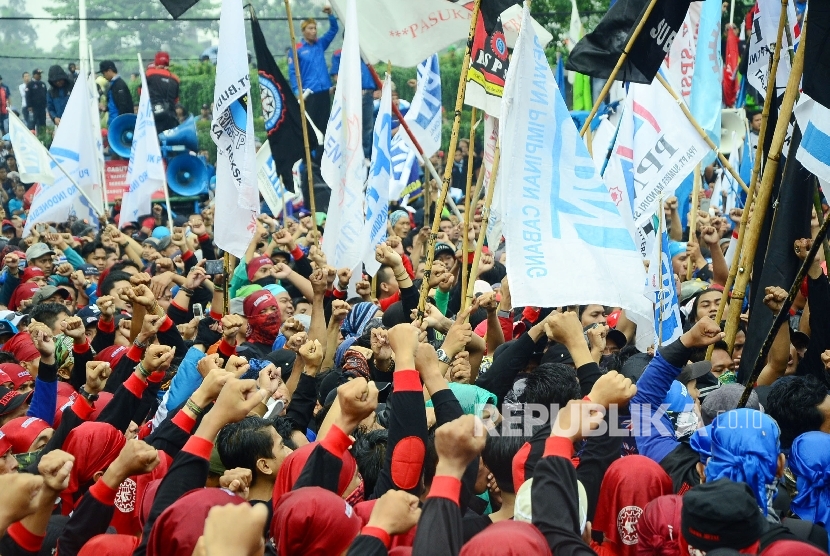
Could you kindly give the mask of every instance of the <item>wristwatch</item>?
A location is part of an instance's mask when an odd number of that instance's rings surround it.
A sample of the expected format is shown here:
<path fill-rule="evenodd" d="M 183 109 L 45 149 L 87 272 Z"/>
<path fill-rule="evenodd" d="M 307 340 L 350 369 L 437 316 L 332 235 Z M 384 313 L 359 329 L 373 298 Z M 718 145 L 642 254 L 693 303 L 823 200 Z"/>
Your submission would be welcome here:
<path fill-rule="evenodd" d="M 93 403 L 99 399 L 99 395 L 97 394 L 91 394 L 85 390 L 85 387 L 81 387 L 78 391 L 80 395 L 86 399 L 89 403 Z"/>
<path fill-rule="evenodd" d="M 437 357 L 439 361 L 448 365 L 452 364 L 451 363 L 451 359 L 446 353 L 444 350 L 439 348 L 436 352 Z"/>

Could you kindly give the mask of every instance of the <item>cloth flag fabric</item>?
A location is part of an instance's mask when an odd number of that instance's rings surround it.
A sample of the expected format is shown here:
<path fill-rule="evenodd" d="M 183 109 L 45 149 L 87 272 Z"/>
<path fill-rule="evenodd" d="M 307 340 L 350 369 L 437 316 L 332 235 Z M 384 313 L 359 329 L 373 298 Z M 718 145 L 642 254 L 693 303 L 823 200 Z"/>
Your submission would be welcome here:
<path fill-rule="evenodd" d="M 646 286 L 646 292 L 653 300 L 655 305 L 654 310 L 655 336 L 657 340 L 656 345 L 665 345 L 679 339 L 683 332 L 678 299 L 674 277 L 673 269 L 669 255 L 669 241 L 667 232 L 665 228 L 665 220 L 661 218 L 660 233 L 660 240 L 654 242 L 653 250 L 649 260 L 649 267 Z"/>
<path fill-rule="evenodd" d="M 256 218 L 259 207 L 259 196 L 256 171 L 256 157 L 250 89 L 242 0 L 224 0 L 221 7 L 219 37 L 220 46 L 217 57 L 213 118 L 211 124 L 211 135 L 217 146 L 216 206 L 221 208 L 216 211 L 215 241 L 218 247 L 238 257 L 243 257 L 256 229 Z"/>
<path fill-rule="evenodd" d="M 826 108 L 830 108 L 830 91 L 827 85 L 827 77 L 830 73 L 830 5 L 826 2 L 812 2 L 809 9 L 809 23 L 810 31 L 806 38 L 805 45 L 804 73 L 802 79 L 803 91 L 813 99 Z"/>
<path fill-rule="evenodd" d="M 571 53 L 566 64 L 567 69 L 598 78 L 607 79 L 616 65 L 624 48 L 649 4 L 649 0 L 618 0 L 613 4 L 594 30 L 582 38 Z M 689 8 L 690 0 L 658 0 L 634 43 L 615 80 L 647 84 L 651 83 L 665 57 L 670 51 L 672 43 L 680 29 Z"/>
<path fill-rule="evenodd" d="M 486 4 L 482 4 L 472 46 L 464 100 L 465 104 L 479 108 L 491 115 L 498 116 L 500 109 L 505 77 L 509 63 L 509 53 L 503 27 L 501 22 L 500 13 L 492 13 L 496 20 L 488 20 Z"/>
<path fill-rule="evenodd" d="M 777 0 L 757 0 L 754 7 L 750 13 L 752 18 L 751 33 L 749 40 L 747 75 L 748 82 L 756 89 L 763 99 L 766 94 L 770 61 L 775 48 L 778 25 L 781 12 L 781 2 Z M 787 18 L 794 44 L 788 46 L 787 39 L 787 32 L 782 35 L 782 51 L 777 69 L 776 88 L 779 95 L 784 92 L 791 68 L 790 60 L 786 50 L 791 47 L 796 50 L 799 42 L 800 32 L 797 22 L 794 2 L 787 2 Z"/>
<path fill-rule="evenodd" d="M 721 130 L 722 84 L 721 37 L 721 15 L 722 5 L 720 0 L 704 0 L 701 13 L 691 94 L 688 104 L 692 115 L 716 146 L 720 146 Z M 714 151 L 709 150 L 702 160 L 704 166 L 711 164 L 717 157 Z"/>
<path fill-rule="evenodd" d="M 366 216 L 361 235 L 360 244 L 364 247 L 363 259 L 366 270 L 373 277 L 381 266 L 374 258 L 375 247 L 386 239 L 388 214 L 389 190 L 391 171 L 391 159 L 390 155 L 392 114 L 391 109 L 391 78 L 387 75 L 383 85 L 379 109 L 373 131 L 373 148 L 368 180 L 365 195 L 365 206 Z"/>
<path fill-rule="evenodd" d="M 325 181 L 333 191 L 327 215 L 326 233 L 323 239 L 323 250 L 330 264 L 337 268 L 349 268 L 353 270 L 360 264 L 364 249 L 359 240 L 364 220 L 364 211 L 358 208 L 363 206 L 363 186 L 366 174 L 362 144 L 362 105 L 360 52 L 356 0 L 348 0 L 347 7 L 340 70 L 325 136 L 321 172 Z"/>
<path fill-rule="evenodd" d="M 504 186 L 497 181 L 493 183 L 492 169 L 495 155 L 495 149 L 499 141 L 499 119 L 485 115 L 484 123 L 483 180 L 483 188 L 495 187 L 488 220 L 486 234 L 488 246 L 495 250 L 500 245 L 504 226 L 503 220 Z"/>
<path fill-rule="evenodd" d="M 563 59 L 559 53 L 557 53 L 557 60 L 555 74 L 555 78 L 560 91 L 565 91 L 565 72 Z"/>
<path fill-rule="evenodd" d="M 119 227 L 123 228 L 126 224 L 138 222 L 139 216 L 151 213 L 151 199 L 153 194 L 165 187 L 165 170 L 158 141 L 153 110 L 149 95 L 149 90 L 144 72 L 141 72 L 142 85 L 136 122 L 127 173 L 127 182 L 129 186 L 123 197 Z"/>
<path fill-rule="evenodd" d="M 796 157 L 804 166 L 808 170 L 823 180 L 830 181 L 830 109 L 813 100 L 809 115 L 809 121 L 804 127 L 802 139 Z"/>
<path fill-rule="evenodd" d="M 175 20 L 176 20 L 200 0 L 161 0 L 161 2 Z"/>
<path fill-rule="evenodd" d="M 258 20 L 253 17 L 250 21 L 257 62 L 259 85 L 263 118 L 273 161 L 286 189 L 293 192 L 293 165 L 304 156 L 304 143 L 299 102 L 292 92 L 290 86 L 277 65 L 270 51 Z M 307 121 L 309 147 L 312 151 L 318 147 L 317 136 Z"/>
<path fill-rule="evenodd" d="M 737 99 L 739 84 L 738 78 L 739 50 L 739 40 L 734 28 L 730 26 L 727 30 L 725 61 L 723 69 L 723 102 L 726 107 L 734 107 Z"/>
<path fill-rule="evenodd" d="M 283 182 L 272 157 L 270 145 L 263 145 L 257 152 L 257 183 L 259 191 L 274 217 L 280 215 L 286 204 L 290 215 L 293 202 L 299 201 L 303 198 L 298 193 L 289 191 L 283 186 Z"/>
<path fill-rule="evenodd" d="M 641 226 L 647 223 L 659 208 L 660 200 L 671 196 L 684 179 L 710 150 L 704 140 L 700 137 L 667 90 L 656 80 L 652 85 L 632 84 L 625 102 L 616 141 L 604 177 L 611 190 L 612 198 L 632 220 L 634 225 Z"/>
<path fill-rule="evenodd" d="M 16 115 L 13 111 L 9 111 L 10 137 L 15 153 L 22 183 L 32 183 L 36 182 L 48 185 L 54 184 L 55 178 L 50 168 L 52 162 L 45 147 L 20 119 Z"/>
<path fill-rule="evenodd" d="M 702 6 L 702 2 L 692 2 L 679 31 L 671 45 L 662 70 L 668 81 L 674 89 L 688 104 L 690 100 L 697 50 L 698 38 Z"/>
<path fill-rule="evenodd" d="M 400 136 L 405 134 L 402 128 L 398 128 L 397 132 L 393 137 L 390 150 L 392 165 L 392 172 L 390 180 L 390 199 L 400 199 L 413 194 L 410 190 L 412 185 L 418 182 L 419 176 L 417 151 L 409 144 L 408 140 L 404 140 Z"/>
<path fill-rule="evenodd" d="M 404 117 L 406 122 L 422 149 L 426 157 L 430 157 L 440 149 L 441 145 L 442 121 L 442 87 L 438 54 L 433 54 L 417 65 L 417 81 L 416 90 L 409 108 Z M 405 131 L 401 130 L 395 136 L 397 141 L 403 141 L 411 145 L 411 140 Z"/>
<path fill-rule="evenodd" d="M 507 270 L 516 305 L 549 307 L 594 303 L 626 308 L 628 317 L 638 323 L 638 344 L 644 348 L 653 342 L 652 305 L 643 294 L 645 275 L 641 258 L 628 228 L 608 189 L 601 179 L 568 111 L 532 26 L 523 24 L 508 74 L 500 122 L 501 158 L 498 178 L 503 189 L 502 198 L 504 228 L 508 251 Z M 526 21 L 530 14 L 525 7 Z"/>

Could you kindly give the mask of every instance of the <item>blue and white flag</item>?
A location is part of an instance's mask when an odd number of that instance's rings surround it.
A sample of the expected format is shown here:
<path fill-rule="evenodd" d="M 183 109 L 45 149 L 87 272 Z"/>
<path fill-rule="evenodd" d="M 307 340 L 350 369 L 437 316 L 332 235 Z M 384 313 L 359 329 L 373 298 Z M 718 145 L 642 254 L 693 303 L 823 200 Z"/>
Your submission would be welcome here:
<path fill-rule="evenodd" d="M 302 201 L 302 197 L 297 188 L 294 193 L 285 189 L 273 159 L 270 145 L 266 143 L 257 151 L 257 182 L 259 191 L 274 218 L 278 217 L 285 207 L 288 217 L 292 214 L 294 202 Z"/>
<path fill-rule="evenodd" d="M 124 193 L 119 224 L 121 228 L 131 223 L 137 222 L 140 215 L 150 214 L 151 210 L 151 201 L 153 194 L 165 187 L 165 171 L 158 141 L 152 105 L 150 99 L 145 73 L 141 71 L 142 86 L 127 175 L 128 190 Z"/>
<path fill-rule="evenodd" d="M 661 218 L 660 241 L 654 241 L 654 248 L 649 260 L 648 278 L 645 287 L 646 294 L 654 300 L 654 318 L 656 345 L 664 345 L 675 341 L 682 335 L 683 330 L 672 264 L 669 255 L 669 243 L 668 236 L 665 226 L 665 220 Z"/>
<path fill-rule="evenodd" d="M 642 292 L 645 275 L 642 260 L 629 229 L 595 167 L 565 104 L 533 27 L 528 23 L 529 13 L 525 6 L 524 19 L 507 77 L 500 120 L 501 156 L 498 178 L 503 188 L 503 218 L 507 249 L 507 270 L 515 305 L 550 307 L 595 303 L 625 308 L 627 316 L 638 324 L 638 346 L 644 349 L 653 342 L 652 305 Z"/>
<path fill-rule="evenodd" d="M 217 147 L 216 182 L 216 205 L 215 242 L 218 247 L 240 258 L 244 256 L 256 229 L 256 219 L 259 208 L 253 114 L 243 8 L 241 0 L 224 0 L 221 5 L 213 116 L 211 127 L 212 138 Z"/>
<path fill-rule="evenodd" d="M 661 83 L 655 80 L 651 85 L 631 83 L 626 98 L 615 144 L 603 177 L 617 206 L 625 207 L 624 217 L 635 226 L 642 226 L 649 223 L 658 210 L 661 201 L 672 195 L 680 184 L 710 150 L 707 144 L 698 134 L 677 103 Z"/>
<path fill-rule="evenodd" d="M 21 181 L 25 183 L 40 183 L 46 185 L 54 184 L 55 178 L 50 168 L 51 160 L 45 147 L 13 111 L 9 111 L 10 137 L 16 158 Z"/>
<path fill-rule="evenodd" d="M 321 168 L 322 176 L 332 190 L 322 247 L 329 263 L 336 268 L 356 269 L 362 260 L 364 248 L 359 241 L 364 222 L 363 201 L 363 188 L 366 176 L 362 143 L 362 98 L 360 48 L 358 42 L 358 24 L 356 0 L 348 0 L 346 13 L 340 69 L 330 116 L 326 130 Z"/>
<path fill-rule="evenodd" d="M 830 181 L 830 109 L 810 99 L 812 105 L 809 109 L 809 121 L 802 126 L 799 120 L 799 124 L 803 130 L 801 142 L 796 157 L 806 169 L 824 181 Z"/>
<path fill-rule="evenodd" d="M 392 116 L 391 107 L 391 81 L 388 74 L 383 85 L 378 114 L 374 126 L 372 155 L 365 195 L 365 219 L 361 235 L 360 244 L 364 247 L 363 262 L 369 275 L 374 276 L 380 267 L 374 256 L 376 246 L 386 240 L 388 212 L 390 175 L 392 169 L 390 154 Z"/>
<path fill-rule="evenodd" d="M 722 5 L 721 0 L 705 0 L 702 4 L 697 42 L 696 53 L 689 106 L 692 115 L 716 146 L 720 145 L 721 130 L 722 80 L 723 74 L 721 52 L 721 15 Z M 710 150 L 703 159 L 702 164 L 707 166 L 716 160 L 716 154 Z"/>

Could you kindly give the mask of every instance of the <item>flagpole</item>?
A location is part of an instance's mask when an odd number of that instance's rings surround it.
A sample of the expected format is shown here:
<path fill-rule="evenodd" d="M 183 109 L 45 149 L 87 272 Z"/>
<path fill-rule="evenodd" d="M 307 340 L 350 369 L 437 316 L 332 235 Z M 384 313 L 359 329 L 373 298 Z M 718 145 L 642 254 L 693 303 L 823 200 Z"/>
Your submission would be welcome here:
<path fill-rule="evenodd" d="M 468 160 L 468 166 L 466 179 L 465 198 L 465 207 L 464 220 L 459 224 L 462 224 L 462 265 L 461 269 L 462 273 L 462 287 L 461 291 L 466 292 L 468 283 L 468 261 L 469 243 L 468 234 L 469 226 L 470 196 L 472 185 L 472 179 L 474 156 L 474 144 L 477 109 L 474 105 L 471 111 L 470 130 Z M 462 301 L 461 308 L 462 312 L 466 307 L 466 297 Z"/>
<path fill-rule="evenodd" d="M 774 131 L 772 141 L 763 172 L 754 210 L 752 226 L 747 226 L 745 242 L 746 248 L 741 255 L 740 269 L 735 281 L 735 286 L 729 306 L 727 318 L 725 339 L 731 350 L 737 331 L 744 297 L 750 274 L 746 269 L 753 263 L 762 227 L 770 201 L 781 154 L 794 104 L 799 92 L 799 85 L 803 71 L 805 48 L 799 48 L 794 59 Z M 770 74 L 767 94 L 768 98 L 775 94 L 776 74 Z M 807 15 L 805 15 L 801 37 L 801 41 L 806 41 L 807 25 Z M 745 208 L 745 213 L 750 209 Z M 772 90 L 768 89 L 771 84 Z"/>
<path fill-rule="evenodd" d="M 447 164 L 444 170 L 443 185 L 440 191 L 427 246 L 427 257 L 423 277 L 418 305 L 418 313 L 419 317 L 423 316 L 429 289 L 429 280 L 433 266 L 435 244 L 440 224 L 440 215 L 449 190 L 452 170 L 452 164 Z M 465 52 L 462 65 L 454 112 L 452 131 L 447 152 L 449 157 L 450 153 L 454 153 L 457 146 L 461 116 L 472 47 L 480 9 L 481 0 L 475 0 L 473 7 Z"/>
<path fill-rule="evenodd" d="M 95 207 L 95 206 L 88 194 L 82 189 L 69 173 L 62 166 L 55 158 L 49 150 L 46 151 L 49 157 L 55 165 L 56 165 L 72 184 L 87 201 L 92 209 L 98 214 L 99 218 L 102 218 L 103 216 Z"/>
<path fill-rule="evenodd" d="M 163 182 L 163 189 L 168 219 L 168 228 L 172 234 L 173 231 L 173 215 L 171 207 L 170 198 L 166 177 L 166 169 L 162 180 Z M 137 55 L 140 73 L 143 81 L 145 75 L 143 61 L 140 51 Z M 156 136 L 155 141 L 159 140 Z"/>
<path fill-rule="evenodd" d="M 106 213 L 108 210 L 108 187 L 106 181 L 106 175 L 104 167 L 100 158 L 97 165 L 102 186 L 103 205 Z M 94 93 L 95 95 L 95 107 L 93 112 L 94 124 L 94 129 L 97 130 L 97 139 L 103 143 L 103 137 L 101 133 L 100 114 L 98 111 L 99 99 L 96 86 Z M 90 77 L 94 76 L 94 60 L 91 42 L 88 46 L 89 50 L 89 65 Z M 96 155 L 100 152 L 96 148 Z M 102 157 L 103 154 L 101 150 Z"/>
<path fill-rule="evenodd" d="M 698 216 L 699 196 L 702 184 L 701 169 L 701 165 L 699 162 L 695 167 L 693 179 L 693 187 L 691 205 L 691 218 L 689 224 L 689 241 L 694 237 L 697 242 L 696 231 Z M 691 280 L 693 273 L 693 262 L 690 258 L 687 251 L 687 269 L 685 279 L 686 281 Z"/>
<path fill-rule="evenodd" d="M 496 185 L 499 162 L 500 162 L 500 140 L 494 150 L 494 157 L 491 172 L 491 177 L 488 187 L 484 205 L 482 208 L 482 227 L 477 239 L 475 252 L 472 266 L 470 270 L 469 281 L 466 285 L 465 296 L 466 300 L 462 307 L 467 307 L 471 306 L 474 295 L 474 288 L 484 244 L 486 228 L 489 216 L 492 200 Z"/>
<path fill-rule="evenodd" d="M 312 163 L 307 126 L 305 119 L 306 116 L 304 92 L 303 87 L 296 42 L 295 30 L 294 30 L 290 4 L 290 0 L 285 0 L 286 14 L 289 28 L 294 65 L 294 69 L 298 88 L 298 98 L 302 115 L 302 128 L 306 163 L 309 197 L 310 210 L 312 214 L 312 220 L 315 231 L 317 228 L 316 207 Z M 252 6 L 250 6 L 252 17 L 256 18 Z"/>
<path fill-rule="evenodd" d="M 616 77 L 626 60 L 629 52 L 635 43 L 647 20 L 659 0 L 650 0 L 642 17 L 635 28 L 610 75 L 606 81 L 600 94 L 594 103 L 590 112 L 580 132 L 580 137 L 584 136 L 588 129 L 601 104 L 608 93 Z"/>
<path fill-rule="evenodd" d="M 732 166 L 707 134 L 695 119 L 686 105 L 669 84 L 662 75 L 658 72 L 656 76 L 658 80 L 666 89 L 675 100 L 681 109 L 700 136 L 716 154 L 721 164 L 730 174 L 741 187 L 744 191 L 748 193 L 748 187 L 739 174 Z"/>
<path fill-rule="evenodd" d="M 768 80 L 762 115 L 761 126 L 759 131 L 758 142 L 761 151 L 756 150 L 750 182 L 750 186 L 739 227 L 739 233 L 734 256 L 724 290 L 725 295 L 721 297 L 715 322 L 720 323 L 731 295 L 731 289 L 735 281 L 740 268 L 741 254 L 745 237 L 745 233 L 749 218 L 750 209 L 755 197 L 762 159 L 762 153 L 766 138 L 768 120 L 772 102 L 776 89 L 776 80 L 774 78 Z M 787 0 L 782 0 L 782 8 L 779 21 L 775 46 L 769 67 L 768 76 L 776 76 L 782 47 L 783 31 L 787 23 L 786 6 Z M 708 346 L 706 359 L 710 361 L 715 346 Z M 743 299 L 743 291 L 740 298 Z"/>

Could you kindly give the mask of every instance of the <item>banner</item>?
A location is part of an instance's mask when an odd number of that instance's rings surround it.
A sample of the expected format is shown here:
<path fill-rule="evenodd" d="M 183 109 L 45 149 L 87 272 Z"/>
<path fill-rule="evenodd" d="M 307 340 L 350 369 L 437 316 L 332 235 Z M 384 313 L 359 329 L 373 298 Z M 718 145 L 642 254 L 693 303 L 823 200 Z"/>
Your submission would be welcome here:
<path fill-rule="evenodd" d="M 269 145 L 264 145 L 258 150 L 256 160 L 258 169 L 257 178 L 258 189 L 268 207 L 275 218 L 283 211 L 285 203 L 292 203 L 301 199 L 301 195 L 298 193 L 287 191 L 278 172 L 271 154 L 271 149 Z"/>
<path fill-rule="evenodd" d="M 722 5 L 720 0 L 704 0 L 701 13 L 691 95 L 688 105 L 694 118 L 716 146 L 720 146 L 721 130 L 722 86 L 721 33 L 721 15 Z M 716 160 L 717 156 L 714 151 L 709 150 L 702 160 L 703 166 L 707 166 Z"/>
<path fill-rule="evenodd" d="M 219 48 L 217 59 L 213 118 L 211 124 L 211 135 L 217 146 L 216 185 L 216 212 L 215 241 L 218 247 L 240 258 L 244 256 L 256 228 L 256 218 L 259 208 L 259 195 L 255 172 L 256 158 L 248 66 L 242 0 L 224 0 L 221 6 L 219 36 Z"/>
<path fill-rule="evenodd" d="M 754 7 L 750 13 L 752 18 L 752 34 L 748 37 L 749 42 L 747 69 L 746 77 L 750 85 L 757 90 L 761 98 L 765 97 L 768 81 L 768 73 L 772 54 L 775 48 L 779 20 L 781 12 L 781 2 L 777 0 L 757 0 Z M 782 48 L 777 70 L 776 83 L 777 95 L 782 94 L 787 82 L 791 67 L 788 49 L 796 49 L 799 42 L 800 32 L 797 23 L 794 2 L 787 2 L 787 19 L 790 30 L 790 34 L 795 44 L 788 44 L 786 31 L 782 37 Z"/>
<path fill-rule="evenodd" d="M 322 246 L 329 263 L 336 268 L 356 269 L 362 260 L 363 246 L 358 243 L 364 220 L 363 201 L 363 187 L 366 175 L 362 142 L 362 100 L 360 54 L 356 0 L 348 0 L 343 44 L 339 74 L 325 137 L 321 169 L 323 178 L 333 191 L 328 209 L 325 233 Z"/>
<path fill-rule="evenodd" d="M 734 28 L 730 26 L 727 30 L 727 34 L 725 56 L 725 61 L 723 69 L 723 103 L 728 108 L 736 106 L 739 85 L 738 65 L 740 61 L 739 44 L 739 40 Z"/>
<path fill-rule="evenodd" d="M 608 79 L 630 37 L 645 13 L 650 0 L 616 0 L 594 30 L 579 41 L 569 57 L 566 65 L 567 69 L 598 78 Z M 672 43 L 680 29 L 689 8 L 690 0 L 658 0 L 650 14 L 617 75 L 615 80 L 648 84 L 652 81 L 665 57 L 670 51 Z"/>
<path fill-rule="evenodd" d="M 802 139 L 796 157 L 803 166 L 821 179 L 826 181 L 830 180 L 830 109 L 812 100 L 809 109 L 809 120 L 804 127 Z"/>
<path fill-rule="evenodd" d="M 670 50 L 664 61 L 663 71 L 668 81 L 676 92 L 688 103 L 690 98 L 697 51 L 698 39 L 702 2 L 692 2 L 680 29 L 671 45 Z"/>
<path fill-rule="evenodd" d="M 668 236 L 665 226 L 665 219 L 661 218 L 660 240 L 654 242 L 654 248 L 649 260 L 649 264 L 646 288 L 647 295 L 653 299 L 655 305 L 654 312 L 655 334 L 657 346 L 668 344 L 678 340 L 683 333 L 683 329 L 672 264 L 669 255 L 669 243 Z"/>
<path fill-rule="evenodd" d="M 141 73 L 142 85 L 136 122 L 133 138 L 127 175 L 128 190 L 123 197 L 118 228 L 124 228 L 127 224 L 138 222 L 139 216 L 150 214 L 153 194 L 165 187 L 165 170 L 158 141 L 153 110 L 150 100 L 146 77 L 143 71 Z"/>
<path fill-rule="evenodd" d="M 251 24 L 253 40 L 257 61 L 259 86 L 264 123 L 273 161 L 285 187 L 290 191 L 294 191 L 293 172 L 293 165 L 305 155 L 304 142 L 299 103 L 269 50 L 258 20 L 253 18 Z M 311 128 L 312 124 L 307 122 L 309 149 L 313 150 L 318 147 L 317 135 Z"/>
<path fill-rule="evenodd" d="M 52 162 L 45 147 L 12 110 L 8 112 L 9 117 L 10 137 L 16 158 L 21 182 L 26 183 L 40 183 L 50 185 L 54 183 L 55 177 L 50 169 Z"/>
<path fill-rule="evenodd" d="M 383 85 L 379 109 L 375 123 L 373 135 L 373 149 L 365 196 L 365 206 L 366 214 L 361 235 L 360 243 L 363 247 L 363 262 L 368 274 L 374 276 L 380 267 L 374 256 L 376 246 L 386 240 L 389 197 L 389 188 L 391 173 L 391 161 L 390 156 L 392 113 L 391 104 L 391 78 L 387 75 Z"/>
<path fill-rule="evenodd" d="M 485 13 L 483 9 L 479 12 L 479 19 L 474 38 L 471 53 L 464 100 L 465 104 L 476 107 L 493 116 L 497 116 L 500 110 L 505 78 L 509 62 L 509 54 L 506 40 L 500 17 L 492 22 L 485 20 Z"/>
<path fill-rule="evenodd" d="M 803 92 L 826 108 L 830 108 L 830 91 L 827 86 L 827 80 L 830 73 L 830 5 L 826 2 L 814 2 L 810 5 L 809 14 L 809 20 L 810 32 L 805 41 L 804 66 L 802 81 Z"/>
<path fill-rule="evenodd" d="M 487 243 L 493 250 L 497 249 L 501 242 L 504 227 L 503 216 L 505 209 L 504 185 L 497 181 L 493 182 L 492 169 L 495 152 L 499 137 L 499 119 L 485 115 L 484 120 L 484 148 L 482 161 L 483 165 L 483 191 L 490 187 L 495 187 L 486 230 Z"/>
<path fill-rule="evenodd" d="M 174 19 L 177 19 L 200 0 L 161 0 L 161 2 Z"/>
<path fill-rule="evenodd" d="M 652 85 L 631 84 L 625 102 L 616 141 L 607 167 L 603 177 L 611 190 L 612 197 L 617 206 L 624 206 L 623 213 L 628 213 L 635 226 L 642 226 L 649 222 L 660 206 L 660 200 L 671 196 L 686 176 L 690 174 L 710 149 L 694 128 L 667 90 L 656 80 Z"/>
<path fill-rule="evenodd" d="M 646 347 L 653 342 L 652 305 L 643 294 L 645 275 L 641 257 L 620 212 L 599 175 L 566 107 L 541 47 L 530 25 L 523 25 L 506 81 L 503 109 L 500 119 L 501 161 L 498 175 L 506 209 L 503 219 L 508 252 L 507 269 L 515 305 L 550 307 L 595 303 L 625 308 L 627 316 L 638 323 L 638 345 Z M 530 15 L 525 7 L 525 21 Z"/>
<path fill-rule="evenodd" d="M 442 88 L 438 54 L 434 54 L 417 65 L 417 82 L 416 91 L 408 110 L 404 116 L 406 122 L 424 152 L 424 156 L 431 157 L 441 148 L 442 118 Z M 404 141 L 411 144 L 411 140 L 406 132 L 401 129 L 399 133 L 395 135 L 398 141 Z"/>

